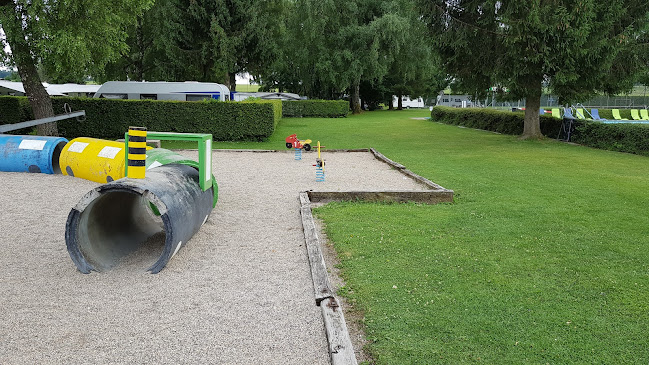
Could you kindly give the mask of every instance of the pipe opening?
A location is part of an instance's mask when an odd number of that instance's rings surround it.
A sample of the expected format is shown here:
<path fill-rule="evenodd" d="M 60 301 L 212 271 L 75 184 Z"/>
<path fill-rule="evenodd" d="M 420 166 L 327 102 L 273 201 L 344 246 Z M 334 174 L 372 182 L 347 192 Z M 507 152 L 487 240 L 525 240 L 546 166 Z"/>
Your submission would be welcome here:
<path fill-rule="evenodd" d="M 119 264 L 143 266 L 147 268 L 154 264 L 161 256 L 165 246 L 166 235 L 163 222 L 160 216 L 155 214 L 158 210 L 153 202 L 138 193 L 126 189 L 107 191 L 90 203 L 81 214 L 79 223 L 78 238 L 79 248 L 85 259 L 99 271 L 106 271 Z"/>
<path fill-rule="evenodd" d="M 57 144 L 53 152 L 52 156 L 52 160 L 51 160 L 53 172 L 55 174 L 61 174 L 62 172 L 61 168 L 59 164 L 60 158 L 61 153 L 65 146 L 66 146 L 67 142 L 62 141 Z"/>

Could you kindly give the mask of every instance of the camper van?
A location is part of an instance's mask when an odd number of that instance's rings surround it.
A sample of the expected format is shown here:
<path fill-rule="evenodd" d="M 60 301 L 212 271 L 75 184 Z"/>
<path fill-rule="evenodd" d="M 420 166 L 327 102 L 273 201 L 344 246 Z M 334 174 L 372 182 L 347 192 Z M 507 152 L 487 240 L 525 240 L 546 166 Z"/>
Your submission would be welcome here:
<path fill-rule="evenodd" d="M 412 108 L 423 108 L 425 107 L 423 98 L 419 97 L 411 100 L 409 96 L 402 96 L 402 107 L 407 109 Z M 393 94 L 392 103 L 394 108 L 398 108 L 398 97 L 394 95 Z"/>
<path fill-rule="evenodd" d="M 164 100 L 199 101 L 213 99 L 215 100 L 226 101 L 230 100 L 230 91 L 225 85 L 214 83 L 184 82 L 147 82 L 125 81 L 111 81 L 103 84 L 94 95 L 94 98 L 119 99 L 139 99 Z"/>
<path fill-rule="evenodd" d="M 473 101 L 470 99 L 469 95 L 448 95 L 442 94 L 437 97 L 437 101 L 436 106 L 448 106 L 452 107 L 461 108 L 473 107 L 474 105 Z"/>

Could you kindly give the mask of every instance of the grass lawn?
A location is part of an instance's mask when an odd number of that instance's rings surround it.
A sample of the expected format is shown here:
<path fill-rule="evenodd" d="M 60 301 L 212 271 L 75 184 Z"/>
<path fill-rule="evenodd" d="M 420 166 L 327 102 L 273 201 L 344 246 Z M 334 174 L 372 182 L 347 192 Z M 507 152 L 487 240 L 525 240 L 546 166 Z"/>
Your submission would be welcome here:
<path fill-rule="evenodd" d="M 284 149 L 284 138 L 291 134 L 320 141 L 329 148 L 373 147 L 419 174 L 456 192 L 455 203 L 430 206 L 410 204 L 334 203 L 317 209 L 315 214 L 326 222 L 326 231 L 339 254 L 346 287 L 341 292 L 362 314 L 367 336 L 372 342 L 368 349 L 379 364 L 448 364 L 481 362 L 490 364 L 553 363 L 649 364 L 649 173 L 649 158 L 593 149 L 552 141 L 520 141 L 515 137 L 410 119 L 429 115 L 427 110 L 373 112 L 341 119 L 284 119 L 267 143 L 215 143 L 215 148 Z"/>
<path fill-rule="evenodd" d="M 249 84 L 237 84 L 236 87 L 236 91 L 239 92 L 258 92 L 258 91 L 260 87 L 259 85 Z"/>

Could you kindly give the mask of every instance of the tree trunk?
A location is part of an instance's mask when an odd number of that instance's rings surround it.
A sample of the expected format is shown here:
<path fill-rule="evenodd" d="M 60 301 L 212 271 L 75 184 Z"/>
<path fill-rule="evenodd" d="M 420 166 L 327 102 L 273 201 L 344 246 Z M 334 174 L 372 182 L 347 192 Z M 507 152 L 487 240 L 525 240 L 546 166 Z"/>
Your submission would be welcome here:
<path fill-rule="evenodd" d="M 398 110 L 403 110 L 403 106 L 402 99 L 403 99 L 401 94 L 397 95 L 398 106 L 397 107 Z"/>
<path fill-rule="evenodd" d="M 13 9 L 2 9 L 6 11 L 6 19 L 11 24 L 3 24 L 6 40 L 12 51 L 12 58 L 17 68 L 22 81 L 26 96 L 27 96 L 35 119 L 45 118 L 54 116 L 53 106 L 50 97 L 42 83 L 39 75 L 37 71 L 36 63 L 32 56 L 32 51 L 23 33 L 22 14 Z M 58 136 L 58 132 L 56 123 L 49 123 L 37 126 L 37 131 L 38 135 L 47 136 Z"/>
<path fill-rule="evenodd" d="M 224 77 L 224 82 L 223 84 L 231 91 L 236 91 L 236 73 L 232 73 L 226 72 L 226 73 Z"/>
<path fill-rule="evenodd" d="M 133 67 L 133 74 L 136 81 L 144 81 L 144 57 L 145 51 L 143 29 L 143 20 L 142 16 L 137 16 L 137 22 L 135 31 L 136 37 L 136 42 L 138 50 L 134 58 Z"/>
<path fill-rule="evenodd" d="M 231 73 L 230 76 L 230 88 L 229 86 L 230 91 L 236 91 L 236 73 Z"/>
<path fill-rule="evenodd" d="M 350 101 L 350 105 L 352 112 L 352 114 L 360 114 L 361 112 L 360 101 L 360 93 L 359 82 L 354 82 L 351 89 Z"/>
<path fill-rule="evenodd" d="M 520 138 L 523 139 L 539 139 L 543 137 L 540 128 L 540 117 L 539 119 L 540 102 L 542 89 L 541 81 L 534 83 L 534 87 L 529 88 L 530 91 L 526 98 L 526 104 L 524 120 L 524 128 L 523 133 Z"/>
<path fill-rule="evenodd" d="M 389 106 L 388 105 L 388 110 L 394 110 L 394 100 L 393 96 L 390 96 L 390 99 L 388 104 Z"/>

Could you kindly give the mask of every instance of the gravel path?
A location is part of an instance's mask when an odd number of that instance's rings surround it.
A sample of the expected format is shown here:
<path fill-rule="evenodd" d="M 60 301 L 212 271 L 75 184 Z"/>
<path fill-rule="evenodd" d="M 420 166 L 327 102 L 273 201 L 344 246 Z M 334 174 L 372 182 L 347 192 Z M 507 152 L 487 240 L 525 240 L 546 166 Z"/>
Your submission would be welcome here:
<path fill-rule="evenodd" d="M 315 153 L 305 153 L 303 161 L 295 161 L 291 152 L 264 153 L 215 151 L 213 155 L 214 172 L 220 188 L 219 201 L 209 220 L 159 275 L 143 272 L 157 257 L 157 245 L 143 248 L 112 271 L 85 275 L 78 272 L 67 253 L 64 237 L 67 214 L 80 198 L 98 184 L 66 176 L 0 172 L 0 314 L 0 364 L 46 363 L 50 364 L 105 363 L 193 364 L 204 363 L 235 364 L 329 364 L 321 312 L 315 304 L 299 211 L 298 192 L 310 189 L 328 191 L 396 189 L 425 190 L 420 186 L 373 158 L 370 153 L 331 153 L 323 155 L 327 162 L 326 183 L 315 183 Z M 181 152 L 196 159 L 195 151 Z"/>

